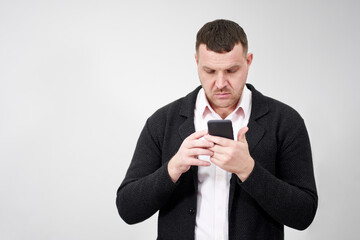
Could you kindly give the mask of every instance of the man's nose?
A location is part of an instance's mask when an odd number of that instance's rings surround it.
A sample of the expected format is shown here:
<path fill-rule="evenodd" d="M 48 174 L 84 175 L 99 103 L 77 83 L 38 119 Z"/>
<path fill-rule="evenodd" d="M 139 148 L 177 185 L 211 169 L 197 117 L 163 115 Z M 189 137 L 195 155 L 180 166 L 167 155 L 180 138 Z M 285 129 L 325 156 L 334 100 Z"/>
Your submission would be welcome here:
<path fill-rule="evenodd" d="M 226 75 L 223 73 L 219 73 L 216 80 L 216 87 L 219 89 L 224 89 L 222 88 L 226 87 L 227 83 Z"/>

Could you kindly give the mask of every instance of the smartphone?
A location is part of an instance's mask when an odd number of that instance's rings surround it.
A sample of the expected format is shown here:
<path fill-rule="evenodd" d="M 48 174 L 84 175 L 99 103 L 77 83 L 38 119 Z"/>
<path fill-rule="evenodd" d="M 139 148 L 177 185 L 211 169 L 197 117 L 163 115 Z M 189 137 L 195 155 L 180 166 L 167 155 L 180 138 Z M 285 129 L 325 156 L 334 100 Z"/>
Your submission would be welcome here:
<path fill-rule="evenodd" d="M 208 124 L 208 131 L 210 135 L 222 137 L 234 140 L 232 124 L 231 120 L 209 120 L 207 124 Z"/>

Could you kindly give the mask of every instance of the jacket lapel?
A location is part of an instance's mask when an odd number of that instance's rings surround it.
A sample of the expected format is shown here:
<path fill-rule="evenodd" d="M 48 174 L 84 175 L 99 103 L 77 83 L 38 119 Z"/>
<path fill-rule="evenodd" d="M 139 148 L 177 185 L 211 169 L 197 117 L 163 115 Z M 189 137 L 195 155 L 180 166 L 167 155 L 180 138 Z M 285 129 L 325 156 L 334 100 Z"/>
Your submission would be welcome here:
<path fill-rule="evenodd" d="M 252 152 L 256 145 L 257 145 L 264 135 L 265 131 L 265 129 L 255 121 L 254 120 L 250 120 L 252 121 L 249 121 L 248 126 L 249 129 L 247 133 L 246 134 L 246 139 L 248 143 L 250 153 Z"/>
<path fill-rule="evenodd" d="M 182 125 L 180 125 L 179 130 L 179 134 L 181 138 L 182 141 L 190 135 L 195 132 L 195 128 L 193 119 L 191 118 L 186 118 L 186 119 Z"/>
<path fill-rule="evenodd" d="M 248 125 L 249 130 L 246 134 L 246 139 L 248 143 L 250 153 L 255 147 L 259 142 L 261 140 L 265 133 L 265 128 L 258 123 L 258 120 L 268 113 L 269 112 L 269 108 L 267 99 L 251 85 L 247 83 L 247 87 L 251 90 L 252 94 L 252 106 L 251 113 Z"/>

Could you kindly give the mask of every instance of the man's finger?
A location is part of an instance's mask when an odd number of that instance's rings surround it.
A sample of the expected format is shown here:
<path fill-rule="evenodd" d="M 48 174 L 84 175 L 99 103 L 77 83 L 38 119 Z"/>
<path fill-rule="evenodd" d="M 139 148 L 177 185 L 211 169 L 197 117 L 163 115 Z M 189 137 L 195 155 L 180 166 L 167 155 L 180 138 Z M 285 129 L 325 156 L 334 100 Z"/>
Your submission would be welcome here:
<path fill-rule="evenodd" d="M 213 147 L 208 149 L 211 151 L 215 154 L 215 153 L 219 155 L 223 155 L 227 153 L 229 150 L 229 148 L 227 147 L 222 146 L 218 144 L 217 144 Z"/>
<path fill-rule="evenodd" d="M 189 155 L 192 156 L 196 156 L 203 155 L 212 156 L 213 154 L 214 153 L 210 150 L 201 148 L 194 148 L 189 150 Z"/>
<path fill-rule="evenodd" d="M 194 140 L 190 142 L 189 147 L 192 148 L 210 148 L 214 146 L 214 143 L 213 143 L 206 140 L 201 139 L 197 140 Z"/>
<path fill-rule="evenodd" d="M 211 157 L 210 160 L 210 162 L 214 164 L 219 167 L 221 166 L 222 162 L 223 161 L 221 161 L 215 157 Z"/>
<path fill-rule="evenodd" d="M 192 158 L 190 162 L 190 165 L 197 166 L 209 166 L 212 164 L 208 161 L 200 160 L 196 158 Z"/>
<path fill-rule="evenodd" d="M 244 127 L 240 129 L 237 136 L 237 140 L 242 142 L 246 142 L 246 139 L 245 135 L 248 130 L 248 127 Z"/>
<path fill-rule="evenodd" d="M 208 141 L 213 142 L 213 143 L 218 145 L 223 146 L 227 145 L 228 141 L 233 141 L 231 140 L 226 138 L 215 136 L 210 135 L 206 135 L 204 138 Z"/>
<path fill-rule="evenodd" d="M 206 129 L 204 130 L 203 130 L 195 132 L 188 137 L 189 141 L 190 140 L 198 139 L 208 134 L 208 130 Z"/>

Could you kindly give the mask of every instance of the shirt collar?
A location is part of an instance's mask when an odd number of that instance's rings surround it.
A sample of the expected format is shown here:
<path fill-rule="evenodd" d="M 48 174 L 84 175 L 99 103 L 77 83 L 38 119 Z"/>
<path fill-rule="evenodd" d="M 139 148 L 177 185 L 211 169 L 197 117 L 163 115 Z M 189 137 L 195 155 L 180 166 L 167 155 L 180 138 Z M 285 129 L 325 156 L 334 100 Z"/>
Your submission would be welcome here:
<path fill-rule="evenodd" d="M 232 119 L 234 115 L 244 114 L 243 118 L 248 118 L 250 113 L 251 105 L 251 99 L 252 95 L 250 90 L 245 85 L 239 101 L 234 111 L 227 116 L 226 119 Z M 207 114 L 213 114 L 219 118 L 220 119 L 222 118 L 214 111 L 210 105 L 206 96 L 203 88 L 201 88 L 198 94 L 195 107 L 196 111 L 199 115 L 197 116 L 203 119 L 204 119 Z"/>

